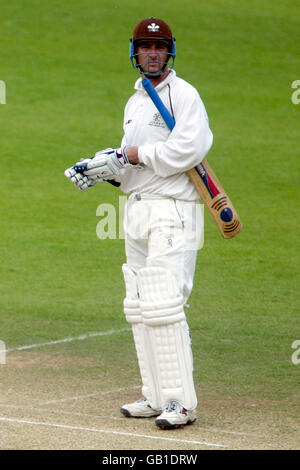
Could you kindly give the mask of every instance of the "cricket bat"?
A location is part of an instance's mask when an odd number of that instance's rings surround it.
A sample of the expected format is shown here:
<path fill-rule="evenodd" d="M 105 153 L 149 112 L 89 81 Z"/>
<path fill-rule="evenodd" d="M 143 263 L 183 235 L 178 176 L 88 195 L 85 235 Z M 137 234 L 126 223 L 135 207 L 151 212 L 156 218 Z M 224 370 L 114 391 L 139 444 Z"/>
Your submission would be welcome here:
<path fill-rule="evenodd" d="M 216 224 L 221 234 L 225 239 L 232 238 L 238 234 L 242 228 L 242 224 L 234 207 L 217 177 L 209 165 L 206 159 L 203 159 L 201 163 L 194 168 L 190 169 L 186 173 L 191 181 L 194 185 L 201 199 L 204 203 Z M 175 125 L 175 121 L 163 103 L 149 79 L 143 77 L 142 82 L 143 86 L 157 108 L 171 132 Z"/>

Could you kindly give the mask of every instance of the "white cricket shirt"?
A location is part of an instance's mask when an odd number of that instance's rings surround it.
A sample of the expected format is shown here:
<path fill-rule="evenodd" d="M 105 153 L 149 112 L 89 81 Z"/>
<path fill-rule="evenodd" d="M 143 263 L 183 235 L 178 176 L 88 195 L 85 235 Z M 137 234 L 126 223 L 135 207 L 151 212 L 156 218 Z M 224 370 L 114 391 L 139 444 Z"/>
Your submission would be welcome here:
<path fill-rule="evenodd" d="M 135 86 L 136 93 L 127 102 L 124 113 L 124 136 L 122 140 L 122 145 L 139 146 L 139 161 L 145 165 L 144 169 L 138 169 L 134 167 L 125 168 L 122 172 L 120 189 L 125 193 L 139 192 L 161 195 L 190 201 L 199 199 L 199 195 L 185 173 L 185 171 L 192 168 L 201 162 L 209 150 L 213 141 L 213 137 L 204 105 L 196 89 L 184 80 L 176 76 L 176 72 L 171 69 L 166 79 L 157 86 L 156 90 L 165 105 L 177 123 L 171 133 L 154 104 L 143 87 L 141 77 L 136 81 Z"/>

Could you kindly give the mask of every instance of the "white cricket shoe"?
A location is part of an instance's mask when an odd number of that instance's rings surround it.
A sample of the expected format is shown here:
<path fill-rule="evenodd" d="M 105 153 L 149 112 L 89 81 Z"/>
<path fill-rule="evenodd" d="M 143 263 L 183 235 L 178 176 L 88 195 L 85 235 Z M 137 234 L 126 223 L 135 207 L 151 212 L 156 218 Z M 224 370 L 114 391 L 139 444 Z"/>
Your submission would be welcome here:
<path fill-rule="evenodd" d="M 167 429 L 178 428 L 188 424 L 192 423 L 197 419 L 196 410 L 187 410 L 179 403 L 175 401 L 169 401 L 166 406 L 162 414 L 155 420 L 155 424 L 162 429 Z"/>
<path fill-rule="evenodd" d="M 129 404 L 123 405 L 121 409 L 120 410 L 123 415 L 127 417 L 144 418 L 157 416 L 161 414 L 161 410 L 156 410 L 152 408 L 149 402 L 146 398 L 143 397 L 137 401 Z"/>

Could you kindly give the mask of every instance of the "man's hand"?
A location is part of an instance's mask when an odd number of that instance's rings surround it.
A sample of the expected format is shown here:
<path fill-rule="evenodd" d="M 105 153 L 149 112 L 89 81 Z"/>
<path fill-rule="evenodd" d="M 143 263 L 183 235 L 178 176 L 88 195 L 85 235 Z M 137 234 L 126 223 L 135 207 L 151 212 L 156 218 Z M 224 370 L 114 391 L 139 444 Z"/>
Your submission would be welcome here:
<path fill-rule="evenodd" d="M 77 173 L 73 166 L 64 171 L 65 176 L 80 190 L 84 190 L 88 189 L 93 186 L 98 182 L 102 182 L 104 180 L 99 178 L 97 179 L 91 179 L 87 176 L 86 176 L 81 173 L 78 172 Z"/>
<path fill-rule="evenodd" d="M 126 154 L 126 147 L 115 149 L 110 148 L 97 152 L 94 157 L 90 158 L 82 159 L 73 166 L 65 171 L 65 176 L 77 187 L 81 190 L 87 189 L 99 182 L 107 181 L 115 186 L 119 186 L 121 170 L 127 166 L 133 166 L 137 169 L 143 169 L 144 165 L 138 163 L 137 151 L 137 147 L 129 147 L 131 163 Z"/>
<path fill-rule="evenodd" d="M 73 167 L 76 172 L 82 173 L 86 176 L 91 180 L 106 179 L 104 180 L 117 178 L 120 174 L 122 168 L 126 166 L 132 166 L 128 159 L 126 155 L 125 147 L 117 149 L 108 148 L 99 152 L 97 152 L 93 158 L 87 159 L 77 163 Z"/>

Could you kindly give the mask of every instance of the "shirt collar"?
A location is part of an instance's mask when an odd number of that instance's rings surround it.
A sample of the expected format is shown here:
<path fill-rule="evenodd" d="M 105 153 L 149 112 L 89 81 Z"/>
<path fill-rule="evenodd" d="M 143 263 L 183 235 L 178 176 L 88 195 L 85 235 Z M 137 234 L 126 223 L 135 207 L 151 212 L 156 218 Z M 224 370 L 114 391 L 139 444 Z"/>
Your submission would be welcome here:
<path fill-rule="evenodd" d="M 155 87 L 156 91 L 159 91 L 170 83 L 176 76 L 176 74 L 175 70 L 171 69 L 170 69 L 169 73 L 166 78 Z M 135 90 L 143 92 L 146 94 L 147 93 L 143 87 L 142 82 L 142 78 L 139 78 L 135 83 L 134 88 Z"/>

